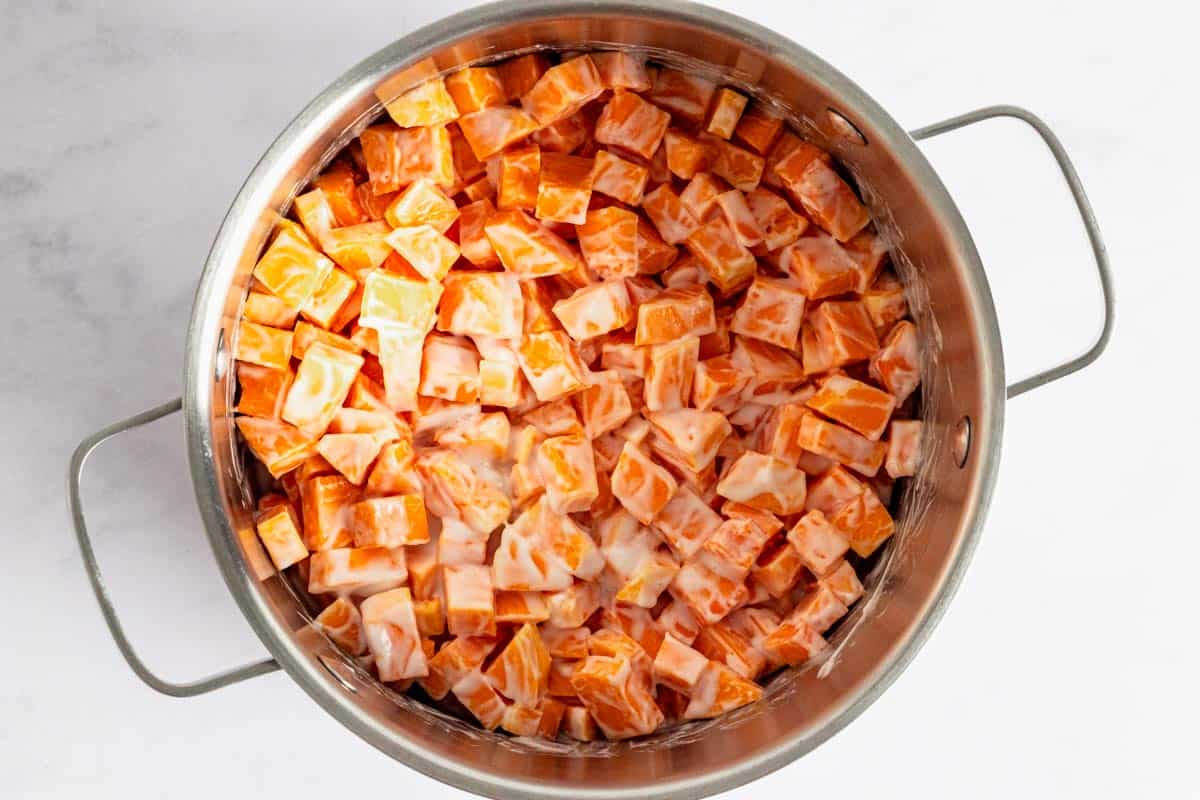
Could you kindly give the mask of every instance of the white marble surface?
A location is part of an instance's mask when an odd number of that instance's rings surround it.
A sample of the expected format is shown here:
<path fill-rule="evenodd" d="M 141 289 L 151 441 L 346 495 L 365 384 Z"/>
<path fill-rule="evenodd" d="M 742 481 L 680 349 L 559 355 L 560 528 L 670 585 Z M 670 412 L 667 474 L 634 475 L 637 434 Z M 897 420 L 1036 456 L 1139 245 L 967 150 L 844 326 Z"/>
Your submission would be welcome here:
<path fill-rule="evenodd" d="M 1193 791 L 1191 732 L 1179 717 L 1198 668 L 1192 574 L 1198 551 L 1194 492 L 1200 413 L 1196 398 L 1195 303 L 1200 291 L 1193 236 L 1197 179 L 1194 24 L 1178 18 L 1174 3 L 1108 4 L 922 2 L 721 2 L 813 48 L 846 71 L 910 127 L 992 102 L 1017 102 L 1044 114 L 1073 153 L 1104 228 L 1117 272 L 1120 318 L 1110 354 L 1088 372 L 1010 404 L 1003 469 L 987 530 L 964 585 L 932 641 L 889 692 L 843 733 L 803 760 L 727 797 L 827 796 L 854 786 L 862 797 L 1182 796 Z M 399 790 L 420 797 L 465 797 L 386 759 L 329 719 L 280 673 L 187 702 L 144 689 L 124 665 L 104 630 L 69 531 L 63 486 L 69 452 L 86 433 L 177 394 L 184 335 L 198 269 L 229 201 L 258 155 L 298 108 L 341 71 L 398 35 L 470 3 L 153 1 L 9 0 L 0 6 L 0 326 L 5 341 L 0 361 L 0 505 L 8 513 L 0 570 L 7 593 L 0 661 L 0 796 L 199 797 L 269 788 L 277 795 L 353 797 Z M 195 515 L 177 418 L 97 453 L 86 496 L 108 581 L 136 642 L 156 669 L 180 680 L 262 654 L 216 574 Z M 999 122 L 928 145 L 928 152 L 963 208 L 992 276 L 1011 374 L 1019 376 L 1085 343 L 1098 317 L 1082 234 L 1046 153 L 1017 124 Z"/>

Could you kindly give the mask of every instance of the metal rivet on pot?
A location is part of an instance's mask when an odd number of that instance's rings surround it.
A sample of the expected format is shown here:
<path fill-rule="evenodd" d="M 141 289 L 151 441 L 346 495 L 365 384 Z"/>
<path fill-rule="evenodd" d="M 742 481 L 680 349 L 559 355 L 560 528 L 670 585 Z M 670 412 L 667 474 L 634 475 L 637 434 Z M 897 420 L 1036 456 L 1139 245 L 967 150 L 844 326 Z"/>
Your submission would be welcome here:
<path fill-rule="evenodd" d="M 969 416 L 963 416 L 956 425 L 953 436 L 952 450 L 955 462 L 960 468 L 965 465 L 972 442 L 972 425 Z"/>
<path fill-rule="evenodd" d="M 832 108 L 828 108 L 826 113 L 834 134 L 850 143 L 865 146 L 868 142 L 865 136 L 858 127 L 840 112 Z"/>
<path fill-rule="evenodd" d="M 337 656 L 318 655 L 317 660 L 334 678 L 345 690 L 351 693 L 357 693 L 357 690 L 347 677 L 342 674 L 342 670 L 346 670 L 346 666 Z"/>

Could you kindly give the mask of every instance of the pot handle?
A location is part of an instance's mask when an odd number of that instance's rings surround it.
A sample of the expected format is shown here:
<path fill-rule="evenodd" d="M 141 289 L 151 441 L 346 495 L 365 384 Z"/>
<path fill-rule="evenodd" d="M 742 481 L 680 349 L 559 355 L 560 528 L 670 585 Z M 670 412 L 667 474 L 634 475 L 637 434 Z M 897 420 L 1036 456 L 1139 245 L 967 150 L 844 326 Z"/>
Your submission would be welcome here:
<path fill-rule="evenodd" d="M 1115 308 L 1109 259 L 1093 210 L 1075 169 L 1060 141 L 1044 121 L 1026 109 L 1010 105 L 997 105 L 979 109 L 911 131 L 913 140 L 923 140 L 992 118 L 1009 117 L 1025 122 L 1037 132 L 1053 155 L 1071 192 L 1080 215 L 1093 252 L 1104 302 L 1104 319 L 1102 329 L 1093 344 L 1080 355 L 1022 380 L 1007 387 L 1007 398 L 1012 398 L 1081 370 L 1096 360 L 1106 348 L 1111 337 Z"/>
<path fill-rule="evenodd" d="M 150 687 L 164 694 L 175 697 L 188 697 L 203 694 L 260 675 L 279 670 L 279 664 L 272 659 L 239 667 L 188 683 L 174 683 L 160 678 L 150 670 L 137 654 L 124 631 L 111 600 L 93 550 L 83 514 L 80 488 L 84 464 L 92 451 L 103 442 L 117 435 L 134 429 L 181 410 L 181 399 L 177 398 L 166 403 L 109 426 L 84 439 L 75 450 L 70 463 L 68 500 L 79 547 L 92 588 L 110 632 L 121 654 L 137 676 Z"/>

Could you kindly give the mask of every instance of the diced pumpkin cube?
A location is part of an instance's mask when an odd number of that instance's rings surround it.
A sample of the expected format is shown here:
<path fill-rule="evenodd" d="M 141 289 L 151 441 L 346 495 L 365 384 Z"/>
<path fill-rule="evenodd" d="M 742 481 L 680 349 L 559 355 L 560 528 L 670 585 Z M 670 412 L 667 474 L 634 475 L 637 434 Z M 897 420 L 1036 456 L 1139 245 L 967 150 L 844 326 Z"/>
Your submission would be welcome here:
<path fill-rule="evenodd" d="M 702 123 L 717 86 L 711 81 L 694 74 L 686 73 L 676 69 L 663 67 L 654 76 L 653 87 L 648 97 L 653 103 L 693 123 Z"/>
<path fill-rule="evenodd" d="M 864 490 L 831 518 L 830 523 L 848 540 L 853 551 L 864 558 L 869 556 L 894 533 L 894 523 L 890 515 L 874 491 Z"/>
<path fill-rule="evenodd" d="M 484 564 L 486 560 L 486 553 L 489 536 L 480 533 L 459 520 L 447 517 L 442 520 L 442 528 L 437 540 L 436 562 L 441 565 Z"/>
<path fill-rule="evenodd" d="M 553 312 L 573 339 L 581 341 L 622 328 L 632 319 L 632 310 L 627 289 L 623 281 L 618 279 L 594 284 L 577 290 L 571 297 L 555 302 Z"/>
<path fill-rule="evenodd" d="M 592 582 L 575 581 L 572 585 L 560 591 L 544 595 L 549 613 L 548 623 L 558 629 L 572 629 L 581 627 L 600 606 L 600 594 L 597 584 Z"/>
<path fill-rule="evenodd" d="M 391 228 L 384 221 L 373 221 L 353 226 L 338 228 L 328 231 L 322 239 L 322 245 L 327 255 L 341 267 L 361 280 L 365 273 L 383 265 L 392 254 L 392 249 L 386 240 Z"/>
<path fill-rule="evenodd" d="M 546 331 L 548 332 L 527 334 L 518 346 L 518 357 L 523 373 L 540 401 L 547 402 L 583 389 L 586 385 L 586 367 L 582 364 L 567 335 L 560 331 Z"/>
<path fill-rule="evenodd" d="M 857 576 L 853 567 L 849 562 L 843 561 L 821 580 L 822 584 L 830 588 L 842 603 L 848 607 L 854 604 L 864 594 L 864 588 Z"/>
<path fill-rule="evenodd" d="M 790 281 L 756 275 L 731 321 L 731 330 L 735 333 L 761 340 L 788 350 L 795 349 L 797 345 L 806 302 L 805 294 Z"/>
<path fill-rule="evenodd" d="M 542 220 L 581 224 L 585 222 L 591 191 L 593 160 L 557 153 L 546 152 L 541 154 L 536 203 L 536 216 Z"/>
<path fill-rule="evenodd" d="M 453 185 L 456 179 L 452 144 L 448 129 L 444 126 L 430 126 L 406 130 L 409 135 L 405 140 L 405 163 L 406 174 L 404 184 L 423 178 L 428 178 L 440 186 L 449 187 Z"/>
<path fill-rule="evenodd" d="M 307 319 L 326 329 L 339 329 L 335 323 L 342 317 L 342 310 L 359 287 L 357 281 L 344 271 L 335 268 L 330 273 L 322 287 L 313 295 L 301 310 L 301 314 Z"/>
<path fill-rule="evenodd" d="M 242 316 L 245 320 L 270 327 L 288 329 L 296 322 L 297 309 L 291 308 L 282 300 L 274 295 L 263 292 L 250 291 L 245 299 L 242 310 Z"/>
<path fill-rule="evenodd" d="M 498 71 L 491 67 L 466 67 L 446 77 L 444 83 L 446 89 L 460 114 L 467 114 L 492 106 L 503 105 L 507 100 L 505 90 Z"/>
<path fill-rule="evenodd" d="M 671 343 L 687 336 L 702 336 L 716 331 L 716 323 L 712 298 L 702 286 L 667 289 L 638 306 L 635 344 L 639 346 Z"/>
<path fill-rule="evenodd" d="M 501 105 L 489 107 L 465 115 L 459 118 L 458 123 L 464 137 L 476 158 L 483 161 L 499 153 L 515 143 L 533 134 L 538 129 L 538 122 L 528 114 L 514 107 Z"/>
<path fill-rule="evenodd" d="M 712 162 L 711 171 L 737 189 L 743 192 L 750 192 L 759 186 L 765 167 L 765 159 L 755 153 L 722 140 L 714 140 L 713 145 L 715 153 Z"/>
<path fill-rule="evenodd" d="M 496 210 L 491 201 L 485 198 L 461 207 L 459 221 L 459 238 L 460 254 L 477 267 L 492 267 L 499 265 L 499 260 L 493 247 L 486 235 L 485 226 Z"/>
<path fill-rule="evenodd" d="M 653 732 L 664 720 L 663 713 L 654 702 L 649 676 L 643 676 L 639 670 L 630 669 L 628 659 L 593 655 L 584 660 L 571 676 L 571 682 L 584 706 L 608 739 L 619 740 Z"/>
<path fill-rule="evenodd" d="M 339 161 L 314 180 L 313 185 L 321 190 L 333 213 L 336 227 L 350 226 L 370 221 L 359 202 L 353 169 L 344 162 Z"/>
<path fill-rule="evenodd" d="M 689 695 L 696 686 L 707 666 L 709 659 L 674 636 L 668 634 L 664 639 L 653 662 L 654 679 L 659 683 Z"/>
<path fill-rule="evenodd" d="M 630 52 L 617 50 L 611 51 L 592 53 L 591 57 L 605 87 L 614 90 L 621 89 L 633 92 L 642 92 L 651 89 L 651 81 L 644 59 Z"/>
<path fill-rule="evenodd" d="M 705 267 L 713 284 L 724 294 L 730 294 L 745 285 L 752 279 L 757 267 L 756 259 L 746 248 L 741 245 L 723 217 L 715 217 L 699 227 L 687 237 L 687 246 Z"/>
<path fill-rule="evenodd" d="M 327 550 L 334 548 L 347 548 L 353 543 L 352 524 L 352 508 L 361 498 L 361 490 L 339 474 L 317 474 L 305 479 L 303 475 L 299 484 L 305 543 L 310 551 Z"/>
<path fill-rule="evenodd" d="M 386 497 L 378 497 L 360 501 L 353 506 L 353 532 L 356 547 L 392 547 L 421 544 L 430 540 L 424 502 L 419 493 Z"/>
<path fill-rule="evenodd" d="M 441 636 L 445 631 L 445 620 L 440 599 L 434 598 L 428 600 L 414 601 L 413 605 L 414 613 L 419 633 L 423 637 Z M 423 644 L 426 648 L 427 659 L 433 657 L 432 649 L 427 646 L 433 642 L 423 638 Z"/>
<path fill-rule="evenodd" d="M 293 331 L 287 331 L 243 320 L 238 325 L 238 336 L 234 357 L 241 361 L 280 371 L 286 371 L 289 366 L 293 348 Z"/>
<path fill-rule="evenodd" d="M 764 234 L 748 205 L 744 194 L 735 189 L 720 194 L 716 199 L 716 203 L 739 243 L 747 248 L 754 248 L 763 242 Z"/>
<path fill-rule="evenodd" d="M 308 552 L 301 537 L 297 516 L 290 503 L 284 502 L 278 505 L 260 511 L 255 520 L 256 529 L 259 537 L 276 568 L 282 570 L 308 557 Z"/>
<path fill-rule="evenodd" d="M 545 71 L 529 91 L 521 97 L 522 106 L 542 127 L 572 115 L 603 93 L 605 88 L 594 63 L 589 55 L 582 55 L 564 62 Z"/>
<path fill-rule="evenodd" d="M 662 139 L 666 152 L 667 166 L 671 173 L 684 180 L 691 180 L 694 176 L 707 170 L 715 157 L 715 151 L 709 142 L 689 135 L 678 129 L 668 129 Z"/>
<path fill-rule="evenodd" d="M 678 256 L 678 249 L 673 245 L 668 244 L 658 235 L 653 226 L 643 220 L 639 222 L 637 233 L 638 267 L 640 275 L 647 275 L 658 274 L 670 266 Z M 657 285 L 650 281 L 654 288 L 654 294 L 658 291 Z"/>
<path fill-rule="evenodd" d="M 451 687 L 468 674 L 479 669 L 495 645 L 495 640 L 489 637 L 459 637 L 446 642 L 428 662 L 428 675 L 418 681 L 430 696 L 436 700 L 442 700 L 449 692 Z"/>
<path fill-rule="evenodd" d="M 893 478 L 907 477 L 915 474 L 920 454 L 922 430 L 922 423 L 917 420 L 896 420 L 891 422 L 889 431 L 888 452 L 885 463 L 885 468 L 889 476 Z"/>
<path fill-rule="evenodd" d="M 809 317 L 815 333 L 824 346 L 828 347 L 832 357 L 832 366 L 837 367 L 870 359 L 880 347 L 872 323 L 862 303 L 856 300 L 826 301 L 813 309 Z M 902 401 L 899 394 L 893 390 L 898 402 Z"/>
<path fill-rule="evenodd" d="M 686 604 L 676 599 L 672 599 L 658 616 L 657 623 L 664 631 L 685 644 L 690 645 L 698 634 L 701 626 Z M 666 640 L 664 636 L 663 645 L 665 646 Z"/>
<path fill-rule="evenodd" d="M 634 567 L 615 596 L 615 602 L 649 609 L 656 606 L 660 596 L 672 582 L 680 570 L 680 566 L 673 556 L 663 550 L 654 552 Z"/>
<path fill-rule="evenodd" d="M 708 282 L 708 274 L 702 264 L 693 256 L 689 253 L 661 273 L 661 279 L 665 288 L 683 288 L 691 286 L 702 286 Z"/>
<path fill-rule="evenodd" d="M 591 385 L 573 397 L 587 438 L 593 440 L 608 432 L 616 429 L 629 420 L 633 412 L 632 406 L 628 392 L 616 371 L 593 372 Z"/>
<path fill-rule="evenodd" d="M 686 487 L 681 487 L 667 504 L 662 508 L 654 519 L 653 526 L 677 555 L 682 559 L 690 559 L 721 524 L 721 517 L 693 491 Z"/>
<path fill-rule="evenodd" d="M 776 630 L 766 637 L 763 644 L 764 651 L 773 664 L 795 666 L 805 662 L 829 646 L 823 637 L 802 621 L 789 618 L 784 620 Z"/>
<path fill-rule="evenodd" d="M 762 697 L 763 689 L 755 683 L 740 677 L 732 670 L 722 664 L 710 661 L 692 693 L 690 701 L 684 713 L 684 719 L 704 719 L 716 717 L 748 704 L 756 702 Z"/>
<path fill-rule="evenodd" d="M 430 281 L 440 281 L 444 279 L 459 256 L 459 248 L 454 242 L 440 233 L 435 227 L 427 225 L 395 228 L 386 238 L 387 243 L 409 263 L 417 272 Z"/>
<path fill-rule="evenodd" d="M 526 412 L 523 417 L 523 421 L 533 426 L 542 436 L 557 436 L 569 434 L 583 434 L 583 426 L 577 413 L 569 398 L 561 398 L 554 401 L 540 405 Z M 523 437 L 512 448 L 517 459 L 524 457 L 521 448 L 528 446 L 529 440 Z M 536 444 L 540 444 L 542 439 L 539 437 Z"/>
<path fill-rule="evenodd" d="M 509 273 L 470 271 L 455 271 L 447 275 L 443 283 L 444 290 L 439 309 L 437 326 L 439 330 L 461 335 L 494 337 L 504 339 L 519 339 L 522 331 L 524 304 L 517 276 Z"/>
<path fill-rule="evenodd" d="M 587 117 L 583 112 L 578 112 L 550 124 L 533 134 L 533 139 L 541 149 L 547 152 L 573 152 L 581 148 L 592 135 Z"/>
<path fill-rule="evenodd" d="M 345 597 L 339 597 L 322 611 L 313 621 L 313 625 L 320 630 L 336 644 L 351 655 L 358 656 L 366 652 L 367 646 L 360 613 L 353 603 Z"/>
<path fill-rule="evenodd" d="M 689 239 L 699 228 L 699 223 L 668 184 L 663 184 L 643 197 L 642 208 L 650 218 L 662 239 L 669 244 L 677 244 Z"/>
<path fill-rule="evenodd" d="M 532 53 L 527 55 L 509 59 L 497 65 L 496 69 L 499 74 L 505 93 L 505 99 L 510 102 L 517 100 L 530 91 L 540 78 L 550 68 L 550 63 L 545 54 L 541 53 Z"/>
<path fill-rule="evenodd" d="M 747 108 L 738 121 L 734 133 L 735 138 L 743 142 L 760 155 L 768 155 L 783 130 L 783 119 L 777 114 L 756 101 Z"/>
<path fill-rule="evenodd" d="M 713 463 L 722 442 L 731 432 L 731 425 L 722 413 L 687 408 L 650 412 L 646 416 L 657 434 L 665 438 L 679 455 L 689 470 L 700 472 Z"/>
<path fill-rule="evenodd" d="M 735 517 L 724 521 L 703 543 L 697 559 L 718 574 L 735 581 L 744 581 L 771 535 L 763 528 L 748 519 Z"/>
<path fill-rule="evenodd" d="M 707 561 L 691 560 L 683 564 L 670 589 L 673 597 L 686 605 L 694 618 L 700 623 L 711 624 L 718 622 L 747 599 L 748 592 L 743 582 L 731 579 L 712 570 Z"/>
<path fill-rule="evenodd" d="M 497 690 L 516 703 L 527 705 L 535 705 L 546 691 L 550 661 L 550 657 L 536 625 L 525 623 L 516 633 L 485 673 Z"/>
<path fill-rule="evenodd" d="M 236 409 L 241 414 L 277 420 L 281 412 L 286 395 L 294 377 L 294 373 L 289 368 L 277 369 L 241 362 L 237 367 L 237 376 L 240 389 L 240 393 Z"/>
<path fill-rule="evenodd" d="M 437 560 L 437 543 L 431 542 L 407 548 L 406 553 L 410 584 L 415 600 L 420 601 L 444 597 L 441 565 Z"/>
<path fill-rule="evenodd" d="M 634 669 L 648 682 L 652 681 L 652 658 L 656 654 L 665 634 L 658 626 L 648 609 L 617 604 L 604 609 L 601 618 L 601 630 L 595 632 L 588 640 L 589 654 L 628 659 Z"/>
<path fill-rule="evenodd" d="M 365 163 L 370 179 L 371 194 L 378 195 L 399 190 L 406 182 L 404 136 L 399 128 L 392 124 L 378 124 L 367 128 L 360 134 L 359 139 Z M 377 218 L 367 209 L 368 217 Z"/>
<path fill-rule="evenodd" d="M 763 246 L 770 252 L 787 246 L 798 240 L 808 227 L 807 219 L 795 212 L 784 198 L 764 188 L 760 187 L 745 195 L 746 203 L 759 229 L 763 234 Z"/>
<path fill-rule="evenodd" d="M 882 436 L 896 404 L 895 399 L 886 392 L 843 375 L 831 375 L 822 384 L 816 394 L 807 401 L 807 405 L 821 414 L 847 426 L 871 440 L 876 441 Z"/>
<path fill-rule="evenodd" d="M 875 475 L 882 465 L 887 452 L 886 444 L 870 440 L 847 428 L 821 419 L 810 413 L 801 420 L 797 442 L 803 449 L 831 459 L 869 477 Z"/>
<path fill-rule="evenodd" d="M 586 658 L 588 654 L 587 641 L 591 632 L 585 627 L 562 629 L 547 625 L 541 627 L 541 635 L 550 655 L 556 659 L 579 659 Z"/>
<path fill-rule="evenodd" d="M 500 543 L 494 554 L 491 566 L 494 586 L 498 589 L 518 591 L 558 591 L 572 584 L 572 576 L 559 560 L 551 557 L 539 548 L 540 540 L 527 526 L 514 523 L 506 526 L 501 534 Z"/>
<path fill-rule="evenodd" d="M 722 88 L 718 92 L 711 111 L 706 128 L 707 132 L 722 139 L 730 139 L 738 125 L 739 120 L 748 102 L 748 98 L 728 88 Z"/>
<path fill-rule="evenodd" d="M 311 345 L 305 353 L 287 397 L 281 416 L 283 420 L 293 424 L 316 436 L 322 435 L 345 400 L 351 385 L 363 364 L 362 356 L 343 351 L 319 342 Z"/>
<path fill-rule="evenodd" d="M 831 237 L 823 233 L 816 231 L 795 241 L 783 249 L 780 255 L 780 267 L 796 279 L 806 296 L 814 300 L 854 291 L 859 281 L 859 265 L 849 253 Z"/>
<path fill-rule="evenodd" d="M 366 218 L 365 222 L 384 220 L 386 209 L 398 194 L 398 191 L 386 191 L 376 194 L 372 185 L 369 181 L 358 185 L 356 189 L 357 198 Z"/>
<path fill-rule="evenodd" d="M 550 612 L 544 595 L 538 592 L 527 592 L 497 591 L 495 595 L 495 618 L 498 623 L 542 623 L 549 619 Z M 545 640 L 545 630 L 543 629 L 543 637 Z M 550 647 L 552 656 L 554 651 Z"/>
<path fill-rule="evenodd" d="M 698 221 L 706 222 L 720 212 L 717 199 L 727 188 L 722 181 L 708 172 L 697 172 L 691 179 L 680 195 L 680 199 L 684 205 Z"/>
<path fill-rule="evenodd" d="M 563 718 L 563 730 L 566 736 L 577 741 L 590 742 L 598 738 L 599 732 L 595 721 L 588 709 L 582 706 L 566 706 Z"/>
<path fill-rule="evenodd" d="M 460 454 L 444 449 L 426 449 L 417 457 L 416 466 L 425 490 L 425 500 L 431 512 L 439 516 L 459 518 L 481 534 L 491 533 L 507 519 L 511 510 L 511 504 L 506 495 L 479 476 L 473 467 Z"/>
<path fill-rule="evenodd" d="M 743 454 L 727 469 L 717 488 L 717 492 L 722 496 L 750 506 L 782 515 L 792 514 L 803 510 L 805 497 L 805 474 L 792 465 L 771 456 L 750 451 Z"/>
<path fill-rule="evenodd" d="M 396 124 L 403 128 L 438 125 L 452 121 L 459 116 L 459 110 L 441 78 L 435 78 L 407 91 L 395 98 L 381 98 L 389 115 Z"/>
<path fill-rule="evenodd" d="M 865 227 L 870 221 L 870 215 L 851 188 L 825 160 L 813 158 L 804 169 L 797 180 L 787 184 L 787 188 L 799 201 L 809 218 L 840 242 L 846 242 Z"/>
<path fill-rule="evenodd" d="M 592 449 L 587 438 L 581 435 L 567 435 L 548 438 L 539 445 L 537 460 L 539 473 L 546 487 L 546 497 L 552 508 L 560 514 L 587 510 L 598 495 L 598 490 Z"/>
<path fill-rule="evenodd" d="M 776 541 L 776 546 L 765 548 L 751 572 L 752 578 L 765 588 L 772 597 L 779 598 L 787 594 L 797 583 L 801 577 L 805 566 L 796 548 L 784 538 Z"/>
<path fill-rule="evenodd" d="M 411 436 L 384 445 L 367 479 L 366 491 L 369 496 L 385 496 L 399 494 L 412 494 L 421 490 L 419 480 L 414 470 L 414 457 Z"/>
<path fill-rule="evenodd" d="M 626 510 L 644 524 L 649 524 L 675 494 L 678 485 L 669 472 L 649 458 L 637 445 L 626 442 L 612 474 L 612 492 Z"/>
<path fill-rule="evenodd" d="M 293 201 L 293 208 L 310 240 L 319 242 L 327 232 L 336 226 L 336 222 L 333 210 L 321 189 L 314 188 L 296 197 Z"/>
<path fill-rule="evenodd" d="M 593 190 L 632 206 L 640 205 L 650 172 L 644 167 L 626 160 L 606 150 L 600 150 L 595 154 L 592 178 L 592 186 Z"/>
<path fill-rule="evenodd" d="M 652 411 L 668 410 L 683 407 L 691 396 L 693 378 L 698 361 L 699 341 L 695 335 L 689 335 L 672 342 L 652 345 L 645 380 L 645 406 Z"/>
<path fill-rule="evenodd" d="M 813 481 L 810 487 L 809 497 L 806 501 L 806 510 L 819 510 L 827 517 L 832 517 L 865 490 L 864 485 L 839 464 L 835 463 Z"/>
<path fill-rule="evenodd" d="M 314 551 L 310 557 L 308 591 L 312 594 L 336 593 L 373 594 L 381 587 L 388 589 L 403 583 L 407 576 L 404 548 L 337 548 Z M 363 608 L 364 622 L 369 621 L 365 602 Z M 367 630 L 370 641 L 370 626 Z"/>
<path fill-rule="evenodd" d="M 425 333 L 397 327 L 379 329 L 379 360 L 382 366 L 387 405 L 394 411 L 412 411 L 417 409 L 417 397 L 421 376 Z"/>
<path fill-rule="evenodd" d="M 863 293 L 862 300 L 878 335 L 886 333 L 898 322 L 908 315 L 908 307 L 903 286 L 893 273 L 885 272 L 878 276 L 872 285 Z"/>
<path fill-rule="evenodd" d="M 411 279 L 380 270 L 371 273 L 366 277 L 359 322 L 362 326 L 379 329 L 397 328 L 418 333 L 423 336 L 433 325 L 434 313 L 443 290 L 440 282 Z"/>
<path fill-rule="evenodd" d="M 910 321 L 902 320 L 894 326 L 884 339 L 881 347 L 870 356 L 870 373 L 872 378 L 884 386 L 895 398 L 898 405 L 903 404 L 920 383 L 920 348 L 916 328 Z"/>
<path fill-rule="evenodd" d="M 525 279 L 542 277 L 568 272 L 582 268 L 582 259 L 570 244 L 521 210 L 497 211 L 484 226 L 486 234 L 505 269 Z"/>
<path fill-rule="evenodd" d="M 451 690 L 462 705 L 468 709 L 485 730 L 494 730 L 503 721 L 507 706 L 503 699 L 488 680 L 479 671 L 472 671 L 458 681 Z"/>
<path fill-rule="evenodd" d="M 541 152 L 538 144 L 531 144 L 523 147 L 504 152 L 500 157 L 497 196 L 497 206 L 502 209 L 521 209 L 533 211 L 537 205 L 538 190 L 541 168 Z"/>
<path fill-rule="evenodd" d="M 518 704 L 512 704 L 505 707 L 500 727 L 515 736 L 530 737 L 537 735 L 542 715 L 542 709 Z"/>
<path fill-rule="evenodd" d="M 511 427 L 507 416 L 500 412 L 493 412 L 468 416 L 436 432 L 434 439 L 437 445 L 467 453 L 472 453 L 494 460 L 504 458 L 509 445 Z"/>
<path fill-rule="evenodd" d="M 631 211 L 616 206 L 587 212 L 585 222 L 577 227 L 580 248 L 584 259 L 589 268 L 604 279 L 630 277 L 638 275 L 638 216 Z"/>
<path fill-rule="evenodd" d="M 439 233 L 444 233 L 459 216 L 459 211 L 453 201 L 432 181 L 422 177 L 413 183 L 396 197 L 384 213 L 388 224 L 395 228 L 427 225 L 432 227 Z"/>
<path fill-rule="evenodd" d="M 327 433 L 318 441 L 317 452 L 348 479 L 353 484 L 362 485 L 383 444 L 379 437 L 369 433 Z"/>
<path fill-rule="evenodd" d="M 281 225 L 271 244 L 260 258 L 253 270 L 253 276 L 269 291 L 293 309 L 300 310 L 324 283 L 333 267 L 333 262 L 316 250 L 298 225 L 285 221 Z"/>
<path fill-rule="evenodd" d="M 421 380 L 418 391 L 421 395 L 440 398 L 457 403 L 476 403 L 479 397 L 478 354 L 473 346 L 465 339 L 437 334 L 430 334 L 425 341 L 421 364 Z"/>
<path fill-rule="evenodd" d="M 821 511 L 813 509 L 803 516 L 788 533 L 788 540 L 798 554 L 801 561 L 813 574 L 819 577 L 827 575 L 836 567 L 849 548 L 849 540 L 829 522 Z"/>
<path fill-rule="evenodd" d="M 752 681 L 766 668 L 766 657 L 754 647 L 751 642 L 724 621 L 702 628 L 692 646 L 697 651 L 712 661 L 727 667 L 744 679 Z"/>
<path fill-rule="evenodd" d="M 447 628 L 453 636 L 491 635 L 495 633 L 495 610 L 490 569 L 484 565 L 470 564 L 448 565 L 443 568 L 443 582 L 446 601 Z"/>
<path fill-rule="evenodd" d="M 692 402 L 695 408 L 706 411 L 714 409 L 728 413 L 740 399 L 742 392 L 751 383 L 751 374 L 735 365 L 730 356 L 718 356 L 699 362 L 694 376 Z"/>
<path fill-rule="evenodd" d="M 828 586 L 819 583 L 803 596 L 784 622 L 803 623 L 817 633 L 823 634 L 848 612 L 848 608 Z"/>

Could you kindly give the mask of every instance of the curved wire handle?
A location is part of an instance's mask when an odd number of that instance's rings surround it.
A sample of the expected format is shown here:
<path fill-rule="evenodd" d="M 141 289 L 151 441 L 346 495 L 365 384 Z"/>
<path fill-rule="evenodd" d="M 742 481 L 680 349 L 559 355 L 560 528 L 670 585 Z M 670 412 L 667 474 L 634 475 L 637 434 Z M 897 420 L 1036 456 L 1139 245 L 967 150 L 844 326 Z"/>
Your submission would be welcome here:
<path fill-rule="evenodd" d="M 1104 319 L 1102 329 L 1094 343 L 1080 355 L 1008 386 L 1006 395 L 1010 399 L 1078 371 L 1095 361 L 1105 350 L 1111 337 L 1115 312 L 1110 265 L 1095 215 L 1075 168 L 1058 138 L 1044 121 L 1028 110 L 1013 105 L 996 105 L 976 110 L 909 132 L 914 140 L 926 139 L 991 118 L 1008 117 L 1023 121 L 1036 131 L 1051 152 L 1067 183 L 1083 222 L 1094 256 L 1104 303 Z"/>
<path fill-rule="evenodd" d="M 94 449 L 109 438 L 134 429 L 181 410 L 181 398 L 176 399 L 109 426 L 83 440 L 74 452 L 70 463 L 68 500 L 79 547 L 92 588 L 110 632 L 122 656 L 137 676 L 150 687 L 164 694 L 175 697 L 188 697 L 203 694 L 260 675 L 279 670 L 279 665 L 272 659 L 235 668 L 200 680 L 184 683 L 174 683 L 160 678 L 150 670 L 137 654 L 122 627 L 106 587 L 90 541 L 82 508 L 80 485 L 85 462 Z"/>

